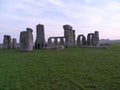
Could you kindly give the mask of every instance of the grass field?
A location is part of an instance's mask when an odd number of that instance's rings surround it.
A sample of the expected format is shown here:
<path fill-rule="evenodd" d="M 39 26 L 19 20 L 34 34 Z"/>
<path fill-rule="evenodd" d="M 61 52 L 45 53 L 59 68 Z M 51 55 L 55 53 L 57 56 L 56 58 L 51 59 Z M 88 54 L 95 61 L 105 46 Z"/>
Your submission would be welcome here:
<path fill-rule="evenodd" d="M 0 90 L 120 90 L 120 46 L 118 45 L 114 45 L 116 46 L 112 46 L 107 49 L 102 49 L 82 48 L 77 48 L 75 47 L 71 48 L 67 48 L 61 51 L 55 50 L 35 50 L 31 52 L 21 52 L 18 50 L 4 50 L 0 49 Z"/>

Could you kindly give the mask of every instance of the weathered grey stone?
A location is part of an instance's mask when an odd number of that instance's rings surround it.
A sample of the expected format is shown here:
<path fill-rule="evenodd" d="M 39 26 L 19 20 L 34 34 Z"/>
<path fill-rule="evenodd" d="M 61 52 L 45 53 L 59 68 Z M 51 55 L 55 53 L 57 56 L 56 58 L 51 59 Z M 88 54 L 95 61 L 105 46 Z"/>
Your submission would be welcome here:
<path fill-rule="evenodd" d="M 64 33 L 65 41 L 65 45 L 66 47 L 70 47 L 73 46 L 75 41 L 74 42 L 75 38 L 75 31 L 71 29 L 73 29 L 72 26 L 68 25 L 63 25 Z"/>
<path fill-rule="evenodd" d="M 80 42 L 81 44 L 80 39 L 80 35 L 78 35 L 77 40 L 77 46 L 80 46 Z"/>
<path fill-rule="evenodd" d="M 94 46 L 99 45 L 99 32 L 97 31 L 94 32 L 96 33 L 89 33 L 87 37 L 87 45 L 96 45 Z"/>
<path fill-rule="evenodd" d="M 95 33 L 89 33 L 87 36 L 87 45 L 93 45 L 93 34 Z"/>
<path fill-rule="evenodd" d="M 86 45 L 86 37 L 83 35 L 78 35 L 77 40 L 77 46 Z"/>
<path fill-rule="evenodd" d="M 3 46 L 4 49 L 10 49 L 11 47 L 11 36 L 7 35 L 4 35 Z"/>
<path fill-rule="evenodd" d="M 66 47 L 70 47 L 71 45 L 71 36 L 70 31 L 72 30 L 66 30 L 64 31 L 65 39 L 65 45 Z"/>
<path fill-rule="evenodd" d="M 64 37 L 49 37 L 48 40 L 48 47 L 46 48 L 51 49 L 56 49 L 61 47 L 62 46 L 63 48 L 64 44 Z M 59 38 L 60 41 L 58 41 Z M 53 42 L 51 41 L 54 40 Z"/>
<path fill-rule="evenodd" d="M 37 35 L 36 36 L 35 47 L 36 49 L 40 49 L 45 47 L 45 38 L 44 29 L 44 25 L 43 25 L 40 24 L 36 26 L 37 32 L 36 30 Z"/>
<path fill-rule="evenodd" d="M 23 51 L 32 51 L 33 49 L 33 40 L 32 29 L 28 28 L 27 27 L 27 31 L 22 31 L 20 34 L 20 50 Z"/>
<path fill-rule="evenodd" d="M 60 45 L 64 45 L 64 37 L 60 37 Z"/>
<path fill-rule="evenodd" d="M 13 38 L 12 41 L 12 48 L 17 48 L 17 42 L 16 38 Z"/>
<path fill-rule="evenodd" d="M 74 40 L 75 34 L 74 36 L 75 32 L 74 30 L 71 30 L 71 46 L 75 45 L 74 44 Z"/>
<path fill-rule="evenodd" d="M 57 46 L 58 44 L 58 42 L 57 37 L 54 37 L 54 45 Z"/>
<path fill-rule="evenodd" d="M 83 34 L 82 39 L 82 45 L 86 45 L 86 38 Z"/>
<path fill-rule="evenodd" d="M 73 30 L 73 45 L 75 45 L 75 30 Z"/>
<path fill-rule="evenodd" d="M 90 34 L 88 34 L 87 37 L 87 45 L 90 45 L 90 39 L 91 41 L 90 37 Z"/>
<path fill-rule="evenodd" d="M 74 28 L 72 26 L 68 25 L 63 25 L 64 30 L 72 30 Z"/>
<path fill-rule="evenodd" d="M 99 33 L 100 32 L 96 31 L 95 32 L 93 35 L 93 45 L 96 45 L 94 46 L 99 45 Z"/>
<path fill-rule="evenodd" d="M 50 38 L 48 38 L 48 41 L 47 46 L 51 47 L 52 45 L 52 39 Z"/>

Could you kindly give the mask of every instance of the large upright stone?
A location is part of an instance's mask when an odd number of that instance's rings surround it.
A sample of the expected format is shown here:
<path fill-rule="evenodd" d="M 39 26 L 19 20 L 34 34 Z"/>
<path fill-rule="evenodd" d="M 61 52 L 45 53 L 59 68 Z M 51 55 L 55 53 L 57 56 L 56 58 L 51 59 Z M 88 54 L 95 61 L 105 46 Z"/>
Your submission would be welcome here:
<path fill-rule="evenodd" d="M 90 39 L 91 41 L 90 35 L 89 33 L 87 36 L 87 45 L 90 45 Z"/>
<path fill-rule="evenodd" d="M 17 48 L 17 42 L 16 38 L 13 38 L 12 41 L 12 48 Z"/>
<path fill-rule="evenodd" d="M 52 44 L 52 39 L 50 38 L 48 38 L 47 46 L 50 47 L 54 44 Z"/>
<path fill-rule="evenodd" d="M 82 39 L 82 45 L 86 45 L 86 38 L 83 34 Z"/>
<path fill-rule="evenodd" d="M 54 37 L 54 45 L 57 46 L 58 44 L 58 38 L 56 37 Z"/>
<path fill-rule="evenodd" d="M 87 36 L 87 45 L 93 45 L 93 37 L 94 33 L 89 33 Z"/>
<path fill-rule="evenodd" d="M 78 35 L 77 40 L 77 46 L 86 45 L 86 37 L 83 35 Z"/>
<path fill-rule="evenodd" d="M 44 29 L 44 25 L 39 24 L 39 25 L 36 26 L 36 31 L 37 35 L 36 35 L 35 48 L 38 49 L 46 47 L 45 46 L 45 38 Z"/>
<path fill-rule="evenodd" d="M 64 45 L 64 37 L 60 37 L 60 45 Z"/>
<path fill-rule="evenodd" d="M 65 42 L 65 46 L 68 47 L 75 45 L 74 44 L 75 35 L 75 31 L 73 30 L 72 26 L 68 25 L 63 25 L 64 32 Z"/>
<path fill-rule="evenodd" d="M 75 30 L 73 30 L 73 45 L 75 45 Z"/>
<path fill-rule="evenodd" d="M 80 41 L 80 35 L 78 35 L 77 40 L 77 46 L 80 46 L 81 42 Z"/>
<path fill-rule="evenodd" d="M 88 45 L 92 45 L 96 46 L 99 45 L 99 33 L 100 32 L 96 31 L 93 33 L 89 33 L 87 37 L 87 43 Z"/>
<path fill-rule="evenodd" d="M 8 35 L 4 35 L 3 44 L 3 48 L 6 49 L 10 49 L 11 47 L 11 36 Z"/>
<path fill-rule="evenodd" d="M 22 31 L 20 34 L 20 50 L 23 51 L 32 51 L 33 49 L 33 40 L 32 29 L 28 28 L 27 27 L 27 31 Z"/>
<path fill-rule="evenodd" d="M 93 45 L 95 45 L 95 46 L 99 44 L 99 33 L 100 32 L 96 31 L 95 32 L 93 35 Z"/>
<path fill-rule="evenodd" d="M 74 28 L 72 26 L 68 25 L 63 25 L 64 30 L 72 30 Z"/>

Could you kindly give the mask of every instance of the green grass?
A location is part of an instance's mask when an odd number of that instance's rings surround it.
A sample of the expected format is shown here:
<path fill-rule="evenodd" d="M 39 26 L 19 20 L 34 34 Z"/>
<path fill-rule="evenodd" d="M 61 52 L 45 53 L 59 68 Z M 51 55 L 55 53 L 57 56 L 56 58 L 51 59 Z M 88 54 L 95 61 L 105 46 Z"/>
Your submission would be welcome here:
<path fill-rule="evenodd" d="M 21 52 L 18 50 L 4 50 L 0 49 L 0 90 L 120 90 L 120 46 L 118 45 L 114 45 L 116 46 L 112 46 L 107 49 L 102 49 L 82 48 L 77 48 L 75 47 L 71 48 L 67 48 L 61 51 L 55 50 L 35 50 L 31 52 Z"/>

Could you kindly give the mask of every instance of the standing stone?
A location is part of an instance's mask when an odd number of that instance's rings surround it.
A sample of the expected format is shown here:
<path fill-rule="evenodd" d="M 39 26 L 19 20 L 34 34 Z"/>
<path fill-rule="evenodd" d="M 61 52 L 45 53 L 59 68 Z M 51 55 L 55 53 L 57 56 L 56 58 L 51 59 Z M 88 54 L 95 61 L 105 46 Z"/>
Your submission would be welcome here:
<path fill-rule="evenodd" d="M 28 50 L 31 51 L 33 50 L 33 33 L 32 35 L 33 30 L 31 28 L 27 28 L 28 36 L 28 46 L 29 46 Z"/>
<path fill-rule="evenodd" d="M 20 34 L 20 50 L 23 51 L 32 51 L 33 49 L 33 40 L 32 29 L 28 28 L 27 27 L 27 31 L 22 31 Z"/>
<path fill-rule="evenodd" d="M 89 33 L 87 37 L 87 44 L 90 45 L 95 45 L 95 46 L 99 45 L 99 32 L 97 31 L 94 32 L 96 33 Z"/>
<path fill-rule="evenodd" d="M 60 37 L 60 45 L 64 45 L 64 37 Z"/>
<path fill-rule="evenodd" d="M 95 46 L 99 44 L 99 33 L 100 32 L 96 31 L 95 32 L 93 35 L 93 45 L 95 45 Z"/>
<path fill-rule="evenodd" d="M 86 45 L 86 38 L 83 34 L 82 39 L 82 45 Z"/>
<path fill-rule="evenodd" d="M 80 46 L 80 42 L 81 44 L 80 39 L 80 35 L 78 35 L 77 40 L 77 46 Z"/>
<path fill-rule="evenodd" d="M 17 48 L 17 41 L 14 37 L 12 40 L 12 48 Z"/>
<path fill-rule="evenodd" d="M 11 47 L 11 36 L 7 35 L 4 35 L 3 46 L 4 49 L 10 49 Z"/>
<path fill-rule="evenodd" d="M 72 26 L 68 25 L 63 25 L 64 33 L 65 41 L 65 45 L 66 47 L 70 47 L 73 46 L 74 42 L 74 35 L 72 34 L 76 33 L 71 29 L 73 29 Z"/>
<path fill-rule="evenodd" d="M 22 31 L 20 34 L 20 50 L 23 51 L 27 51 L 27 46 L 28 48 L 27 43 L 27 37 L 28 39 L 27 35 L 27 31 Z"/>
<path fill-rule="evenodd" d="M 90 45 L 93 45 L 94 39 L 94 32 L 91 36 L 91 40 Z"/>
<path fill-rule="evenodd" d="M 52 45 L 52 39 L 50 38 L 48 38 L 48 44 L 47 44 L 50 48 Z"/>
<path fill-rule="evenodd" d="M 58 45 L 58 41 L 57 37 L 54 37 L 54 46 L 57 46 Z"/>
<path fill-rule="evenodd" d="M 77 40 L 77 46 L 84 45 L 86 45 L 86 37 L 83 35 L 78 35 Z"/>
<path fill-rule="evenodd" d="M 74 46 L 75 44 L 75 30 L 71 30 L 71 45 Z"/>
<path fill-rule="evenodd" d="M 75 30 L 73 30 L 73 45 L 75 45 Z"/>
<path fill-rule="evenodd" d="M 93 37 L 94 33 L 89 33 L 87 36 L 87 45 L 93 45 Z"/>
<path fill-rule="evenodd" d="M 90 45 L 90 39 L 91 41 L 90 37 L 90 34 L 88 34 L 87 37 L 87 45 Z"/>
<path fill-rule="evenodd" d="M 39 24 L 39 25 L 36 26 L 36 30 L 37 36 L 36 35 L 35 48 L 38 49 L 46 47 L 45 46 L 45 40 L 44 29 L 44 25 Z"/>
<path fill-rule="evenodd" d="M 74 41 L 73 36 L 73 30 L 69 31 L 71 32 L 71 46 L 73 46 L 73 41 L 74 43 L 73 39 Z"/>

